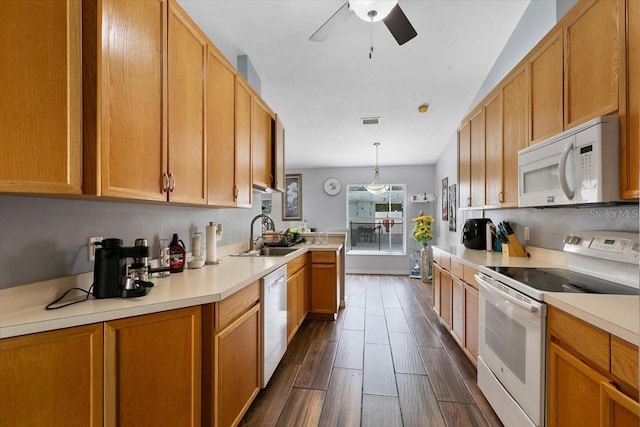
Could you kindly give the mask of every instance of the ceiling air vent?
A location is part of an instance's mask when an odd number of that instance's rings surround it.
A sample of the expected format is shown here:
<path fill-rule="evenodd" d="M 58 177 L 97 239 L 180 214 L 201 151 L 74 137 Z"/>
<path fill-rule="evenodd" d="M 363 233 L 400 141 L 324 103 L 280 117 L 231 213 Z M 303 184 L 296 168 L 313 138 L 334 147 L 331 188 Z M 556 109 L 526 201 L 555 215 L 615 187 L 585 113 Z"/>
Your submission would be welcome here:
<path fill-rule="evenodd" d="M 380 117 L 369 117 L 367 118 L 363 118 L 361 119 L 361 123 L 363 126 L 368 125 L 376 125 L 380 123 Z"/>

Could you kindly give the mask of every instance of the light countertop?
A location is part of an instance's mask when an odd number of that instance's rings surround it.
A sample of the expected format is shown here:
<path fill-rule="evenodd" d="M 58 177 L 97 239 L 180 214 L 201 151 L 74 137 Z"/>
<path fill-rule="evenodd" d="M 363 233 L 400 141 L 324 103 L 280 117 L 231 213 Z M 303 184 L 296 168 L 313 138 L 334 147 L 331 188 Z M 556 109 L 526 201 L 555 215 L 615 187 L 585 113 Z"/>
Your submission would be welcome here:
<path fill-rule="evenodd" d="M 544 294 L 544 302 L 562 310 L 609 333 L 636 345 L 640 343 L 640 296 L 569 293 L 560 293 L 550 292 Z M 535 248 L 526 248 L 532 255 L 527 258 L 507 257 L 500 253 L 466 249 L 464 246 L 436 246 L 433 248 L 447 253 L 470 265 L 530 267 L 566 267 L 567 260 L 566 253 Z"/>
<path fill-rule="evenodd" d="M 93 272 L 79 275 L 11 288 L 0 291 L 0 338 L 4 338 L 33 333 L 106 321 L 220 301 L 259 279 L 307 251 L 338 251 L 343 244 L 330 244 L 323 245 L 300 245 L 299 250 L 283 257 L 224 257 L 219 265 L 208 265 L 200 269 L 188 269 L 164 278 L 152 278 L 154 286 L 146 296 L 137 298 L 120 298 L 98 299 L 91 297 L 86 301 L 56 310 L 45 310 L 45 306 L 59 296 L 67 289 L 75 286 L 88 290 L 93 280 Z"/>

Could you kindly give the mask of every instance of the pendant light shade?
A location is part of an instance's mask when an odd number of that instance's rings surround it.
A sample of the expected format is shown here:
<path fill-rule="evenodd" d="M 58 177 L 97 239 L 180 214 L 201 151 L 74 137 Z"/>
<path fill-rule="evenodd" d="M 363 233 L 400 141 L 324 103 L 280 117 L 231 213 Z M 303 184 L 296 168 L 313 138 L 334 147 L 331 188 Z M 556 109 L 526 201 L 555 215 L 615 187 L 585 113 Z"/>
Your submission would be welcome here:
<path fill-rule="evenodd" d="M 367 22 L 376 22 L 382 20 L 388 15 L 398 2 L 397 0 L 349 0 L 349 8 L 354 11 L 359 18 Z"/>
<path fill-rule="evenodd" d="M 365 187 L 370 194 L 374 195 L 378 195 L 383 193 L 389 190 L 389 186 L 381 183 L 379 172 L 378 161 L 378 148 L 380 143 L 376 142 L 374 145 L 376 149 L 376 163 L 375 172 L 373 180 L 370 184 L 366 185 Z"/>

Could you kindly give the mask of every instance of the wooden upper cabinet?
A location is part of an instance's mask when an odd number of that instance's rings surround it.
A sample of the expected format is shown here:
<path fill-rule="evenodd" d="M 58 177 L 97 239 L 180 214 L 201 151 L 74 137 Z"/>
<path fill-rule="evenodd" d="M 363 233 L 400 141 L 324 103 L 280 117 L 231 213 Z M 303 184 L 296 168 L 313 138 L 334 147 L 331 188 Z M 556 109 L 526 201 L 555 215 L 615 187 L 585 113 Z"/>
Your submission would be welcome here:
<path fill-rule="evenodd" d="M 594 117 L 618 111 L 620 66 L 624 56 L 624 2 L 618 1 L 601 0 L 585 2 L 586 6 L 581 8 L 574 8 L 575 13 L 569 16 L 564 24 L 565 62 L 565 130 Z"/>
<path fill-rule="evenodd" d="M 97 195 L 144 200 L 166 200 L 167 196 L 163 189 L 163 175 L 166 171 L 167 162 L 164 102 L 166 65 L 166 2 L 159 0 L 129 1 L 112 0 L 85 0 L 83 4 L 84 24 L 84 126 L 85 148 L 84 173 L 84 193 Z"/>
<path fill-rule="evenodd" d="M 272 120 L 272 114 L 266 105 L 256 96 L 252 96 L 251 125 L 252 168 L 253 180 L 253 184 L 262 188 L 271 188 L 273 179 L 272 168 L 272 147 L 273 143 Z"/>
<path fill-rule="evenodd" d="M 206 204 L 207 192 L 207 157 L 205 130 L 205 76 L 207 53 L 207 38 L 175 1 L 169 1 L 168 35 L 168 105 L 169 201 L 199 204 Z"/>
<path fill-rule="evenodd" d="M 105 413 L 105 424 L 109 426 L 139 425 L 156 426 L 201 426 L 201 306 L 187 308 L 116 320 L 105 323 L 105 382 L 106 386 Z"/>
<path fill-rule="evenodd" d="M 640 40 L 640 2 L 633 0 L 627 0 L 627 8 L 626 63 L 627 67 L 626 72 L 626 111 L 621 116 L 621 123 L 623 130 L 621 142 L 621 199 L 632 199 L 640 197 L 640 176 L 639 172 L 640 148 Z"/>
<path fill-rule="evenodd" d="M 235 207 L 236 202 L 234 190 L 235 186 L 235 73 L 233 68 L 213 46 L 209 46 L 207 61 L 207 117 L 206 121 L 207 135 L 208 171 L 208 205 Z"/>
<path fill-rule="evenodd" d="M 502 91 L 497 91 L 484 106 L 485 127 L 485 192 L 486 190 L 485 205 L 498 206 L 502 203 L 503 189 L 503 106 Z"/>
<path fill-rule="evenodd" d="M 0 39 L 0 60 L 3 64 L 0 81 L 0 124 L 0 192 L 80 194 L 82 181 L 82 5 L 79 1 L 68 0 L 64 1 L 40 1 L 36 2 L 18 1 L 3 2 L 0 17 L 2 32 Z"/>
<path fill-rule="evenodd" d="M 529 141 L 533 143 L 562 132 L 564 128 L 563 114 L 563 33 L 560 27 L 547 35 L 543 40 L 532 52 L 529 58 L 529 63 L 531 79 L 530 84 L 530 132 Z"/>
<path fill-rule="evenodd" d="M 503 106 L 503 150 L 502 154 L 503 176 L 503 183 L 501 201 L 501 207 L 516 207 L 518 203 L 518 151 L 527 147 L 528 141 L 529 99 L 527 65 L 517 69 L 509 75 L 502 90 Z"/>
<path fill-rule="evenodd" d="M 252 153 L 251 146 L 251 94 L 249 89 L 243 81 L 237 75 L 235 81 L 235 191 L 236 206 L 241 207 L 251 207 L 252 201 L 252 162 L 251 157 Z"/>
<path fill-rule="evenodd" d="M 471 162 L 471 183 L 470 190 L 471 206 L 476 207 L 483 206 L 485 202 L 485 157 L 484 110 L 482 109 L 477 114 L 470 118 L 470 140 Z"/>
<path fill-rule="evenodd" d="M 4 339 L 0 341 L 0 417 L 4 426 L 34 426 L 59 425 L 83 427 L 98 427 L 103 425 L 103 326 L 101 323 Z"/>
<path fill-rule="evenodd" d="M 459 207 L 469 207 L 471 204 L 470 194 L 471 176 L 471 162 L 470 139 L 470 123 L 467 121 L 462 125 L 458 131 L 458 179 Z"/>
<path fill-rule="evenodd" d="M 273 164 L 274 178 L 274 183 L 273 188 L 277 191 L 284 192 L 285 190 L 285 129 L 280 117 L 276 115 L 275 125 L 274 158 Z"/>

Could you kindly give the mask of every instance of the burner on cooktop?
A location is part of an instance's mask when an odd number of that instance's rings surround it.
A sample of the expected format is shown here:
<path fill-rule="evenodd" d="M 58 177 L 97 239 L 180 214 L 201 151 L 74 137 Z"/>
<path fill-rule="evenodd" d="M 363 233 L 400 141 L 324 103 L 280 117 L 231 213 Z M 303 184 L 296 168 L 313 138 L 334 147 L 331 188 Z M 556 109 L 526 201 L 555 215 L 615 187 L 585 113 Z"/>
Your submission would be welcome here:
<path fill-rule="evenodd" d="M 492 266 L 486 267 L 534 289 L 551 292 L 572 292 L 605 294 L 638 295 L 638 289 L 583 274 L 560 268 L 505 267 L 499 267 Z"/>

